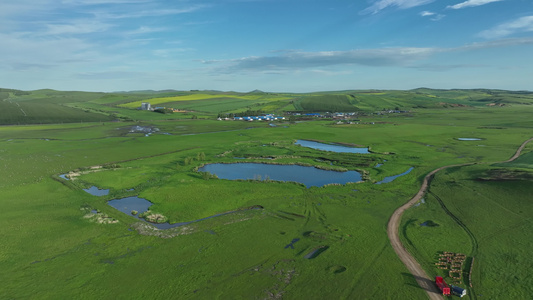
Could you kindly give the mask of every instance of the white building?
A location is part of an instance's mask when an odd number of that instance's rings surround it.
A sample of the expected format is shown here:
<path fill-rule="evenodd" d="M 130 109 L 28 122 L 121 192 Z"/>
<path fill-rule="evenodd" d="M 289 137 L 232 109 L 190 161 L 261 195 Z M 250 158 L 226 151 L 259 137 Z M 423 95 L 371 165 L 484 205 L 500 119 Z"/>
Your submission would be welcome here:
<path fill-rule="evenodd" d="M 143 102 L 141 106 L 141 110 L 151 110 L 151 106 L 150 103 L 145 103 Z"/>

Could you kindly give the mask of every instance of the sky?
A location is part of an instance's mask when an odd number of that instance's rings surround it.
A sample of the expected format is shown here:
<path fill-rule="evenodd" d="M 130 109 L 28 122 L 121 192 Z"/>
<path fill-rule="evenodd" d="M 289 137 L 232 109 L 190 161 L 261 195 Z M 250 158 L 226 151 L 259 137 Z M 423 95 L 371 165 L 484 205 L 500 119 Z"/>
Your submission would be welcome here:
<path fill-rule="evenodd" d="M 453 88 L 489 88 L 533 91 L 533 0 L 113 0 L 2 0 L 0 7 L 0 87 L 27 90 L 46 88 L 61 90 L 101 91 L 105 92 L 141 90 L 190 89 L 248 92 L 256 89 L 271 92 L 302 92 L 369 89 L 393 89 L 406 90 L 421 87 L 448 89 Z"/>

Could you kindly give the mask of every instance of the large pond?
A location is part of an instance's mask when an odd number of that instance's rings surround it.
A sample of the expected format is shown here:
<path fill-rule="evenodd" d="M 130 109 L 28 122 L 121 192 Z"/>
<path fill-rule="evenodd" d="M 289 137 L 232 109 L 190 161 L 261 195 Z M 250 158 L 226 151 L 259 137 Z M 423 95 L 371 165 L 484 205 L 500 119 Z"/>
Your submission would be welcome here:
<path fill-rule="evenodd" d="M 386 177 L 381 181 L 377 182 L 376 184 L 388 183 L 391 182 L 397 178 L 408 174 L 409 173 L 415 168 L 411 167 L 408 170 L 400 174 L 392 176 Z"/>
<path fill-rule="evenodd" d="M 146 199 L 133 196 L 125 198 L 112 200 L 108 201 L 108 204 L 118 210 L 124 213 L 137 218 L 140 220 L 146 221 L 137 215 L 146 212 L 152 205 L 152 203 Z M 212 218 L 233 213 L 238 211 L 231 211 L 223 213 L 196 220 L 186 222 L 174 223 L 173 224 L 167 223 L 149 223 L 159 229 L 166 229 L 173 228 Z M 132 211 L 136 210 L 138 213 L 134 215 Z"/>
<path fill-rule="evenodd" d="M 281 181 L 298 182 L 303 184 L 307 187 L 316 186 L 320 187 L 329 184 L 344 184 L 352 182 L 357 182 L 362 181 L 361 174 L 355 171 L 338 172 L 318 169 L 314 167 L 310 167 L 295 165 L 279 165 L 255 163 L 242 163 L 224 164 L 217 163 L 206 165 L 200 168 L 199 171 L 206 172 L 217 175 L 220 179 L 239 180 L 237 179 L 245 180 L 249 179 L 256 180 L 270 180 Z"/>
<path fill-rule="evenodd" d="M 369 148 L 357 148 L 344 146 L 336 144 L 326 144 L 312 141 L 304 140 L 297 140 L 296 144 L 301 146 L 315 149 L 324 151 L 328 151 L 342 153 L 353 153 L 366 154 L 370 153 L 368 149 Z"/>

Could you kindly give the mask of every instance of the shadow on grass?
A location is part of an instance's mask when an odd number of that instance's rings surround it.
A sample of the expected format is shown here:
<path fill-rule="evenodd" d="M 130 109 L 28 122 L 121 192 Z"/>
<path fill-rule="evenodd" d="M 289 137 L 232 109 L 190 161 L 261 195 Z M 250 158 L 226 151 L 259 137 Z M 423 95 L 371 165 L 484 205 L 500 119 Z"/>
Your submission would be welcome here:
<path fill-rule="evenodd" d="M 425 278 L 408 273 L 402 273 L 402 274 L 405 278 L 408 285 L 416 287 L 424 290 L 429 293 L 441 294 L 437 287 L 433 281 L 426 278 Z M 413 282 L 413 277 L 416 281 L 417 282 Z"/>

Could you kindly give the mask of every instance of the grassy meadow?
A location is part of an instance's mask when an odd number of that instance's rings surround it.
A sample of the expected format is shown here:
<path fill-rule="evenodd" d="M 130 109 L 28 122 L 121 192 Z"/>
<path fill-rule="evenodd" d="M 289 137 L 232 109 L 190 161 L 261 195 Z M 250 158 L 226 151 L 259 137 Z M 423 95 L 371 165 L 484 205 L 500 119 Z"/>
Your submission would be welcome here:
<path fill-rule="evenodd" d="M 309 94 L 293 94 L 151 91 L 113 94 L 68 92 L 0 90 L 0 104 L 14 110 L 10 114 L 2 109 L 0 132 L 0 212 L 0 234 L 3 240 L 0 244 L 0 299 L 144 299 L 148 298 L 203 299 L 423 299 L 427 296 L 394 253 L 385 230 L 391 213 L 417 193 L 424 176 L 439 166 L 463 163 L 477 163 L 473 166 L 448 169 L 436 175 L 422 204 L 408 209 L 402 220 L 401 238 L 430 276 L 447 275 L 434 264 L 442 251 L 461 252 L 474 259 L 472 279 L 459 285 L 469 289 L 469 298 L 525 299 L 532 293 L 528 269 L 533 262 L 528 253 L 533 241 L 531 226 L 532 207 L 529 202 L 533 144 L 525 148 L 523 156 L 511 163 L 493 164 L 510 158 L 522 142 L 531 137 L 533 94 L 490 90 L 441 90 L 419 89 L 410 91 L 349 91 Z M 195 171 L 204 164 L 238 162 L 297 164 L 338 171 L 355 170 L 364 175 L 364 182 L 308 188 L 296 183 L 251 180 L 235 181 L 219 179 Z M 217 114 L 253 110 L 275 113 L 287 111 L 331 111 L 336 108 L 357 113 L 355 122 L 339 124 L 330 118 L 277 122 L 275 127 L 265 122 L 216 121 Z M 112 208 L 106 201 L 135 195 L 153 202 L 151 211 L 164 215 L 172 223 L 188 222 L 230 211 L 239 211 L 167 230 L 155 230 L 140 220 Z M 326 152 L 294 145 L 299 139 L 370 147 L 369 155 Z M 143 102 L 194 111 L 189 113 L 160 114 L 135 109 Z M 18 106 L 40 104 L 42 116 L 27 108 L 33 119 L 20 117 Z M 111 190 L 108 196 L 92 196 L 81 189 L 94 186 Z M 386 177 L 402 173 L 413 166 L 413 171 L 386 184 L 374 184 Z M 75 112 L 89 116 L 82 121 L 69 120 Z M 136 127 L 158 129 L 147 135 Z M 78 173 L 68 181 L 58 175 Z M 382 113 L 399 107 L 404 113 Z M 481 140 L 460 142 L 459 138 L 477 138 Z M 69 109 L 56 116 L 57 107 Z M 428 220 L 432 226 L 419 226 Z"/>

